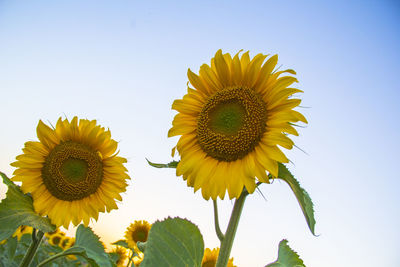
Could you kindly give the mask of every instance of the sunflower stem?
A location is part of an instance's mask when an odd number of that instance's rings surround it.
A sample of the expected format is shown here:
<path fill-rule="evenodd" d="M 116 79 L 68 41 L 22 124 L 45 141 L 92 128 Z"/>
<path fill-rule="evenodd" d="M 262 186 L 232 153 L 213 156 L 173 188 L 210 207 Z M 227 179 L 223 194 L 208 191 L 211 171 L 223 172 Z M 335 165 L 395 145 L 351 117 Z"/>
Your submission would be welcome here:
<path fill-rule="evenodd" d="M 30 264 L 32 260 L 35 255 L 38 248 L 42 240 L 42 238 L 44 234 L 45 233 L 39 230 L 37 234 L 36 235 L 36 230 L 37 229 L 33 228 L 32 237 L 32 241 L 25 256 L 24 257 L 19 266 L 22 267 L 28 267 Z"/>
<path fill-rule="evenodd" d="M 226 267 L 228 262 L 233 243 L 238 225 L 245 200 L 248 194 L 248 193 L 245 189 L 237 200 L 236 199 L 225 235 L 224 239 L 221 241 L 220 250 L 217 261 L 216 267 Z"/>
<path fill-rule="evenodd" d="M 77 255 L 81 256 L 85 258 L 81 253 L 71 252 L 69 253 L 61 252 L 59 253 L 54 255 L 44 260 L 37 265 L 37 267 L 39 267 L 43 266 L 52 261 L 55 260 L 60 257 L 71 255 Z"/>
<path fill-rule="evenodd" d="M 214 212 L 215 229 L 217 235 L 220 241 L 221 243 L 225 237 L 220 228 L 218 216 L 218 213 L 217 200 L 213 200 Z"/>

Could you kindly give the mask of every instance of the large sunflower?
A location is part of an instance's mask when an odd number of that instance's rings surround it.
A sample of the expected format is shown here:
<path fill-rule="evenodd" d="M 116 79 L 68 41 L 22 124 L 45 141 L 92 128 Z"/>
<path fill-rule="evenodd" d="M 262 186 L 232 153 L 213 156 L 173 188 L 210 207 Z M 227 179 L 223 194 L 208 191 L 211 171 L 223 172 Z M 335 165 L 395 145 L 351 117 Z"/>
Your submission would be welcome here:
<path fill-rule="evenodd" d="M 26 142 L 23 150 L 24 154 L 17 156 L 17 161 L 10 165 L 19 168 L 14 171 L 13 181 L 22 181 L 21 189 L 25 193 L 31 193 L 35 211 L 41 215 L 47 215 L 56 226 L 63 226 L 67 228 L 71 221 L 75 226 L 82 221 L 87 226 L 91 218 L 97 220 L 99 212 L 109 211 L 117 208 L 115 199 L 122 201 L 120 193 L 125 191 L 127 186 L 126 179 L 130 179 L 123 164 L 127 159 L 117 156 L 117 142 L 111 139 L 110 131 L 96 124 L 95 120 L 78 119 L 74 117 L 71 121 L 59 119 L 54 129 L 39 121 L 37 128 L 38 142 L 32 141 Z"/>
<path fill-rule="evenodd" d="M 258 54 L 250 61 L 249 52 L 244 53 L 239 59 L 239 52 L 232 58 L 230 54 L 223 54 L 220 49 L 211 60 L 211 67 L 205 64 L 200 67 L 199 76 L 188 69 L 188 79 L 193 88 L 188 87 L 188 92 L 182 99 L 174 101 L 172 108 L 179 112 L 174 118 L 172 127 L 168 133 L 168 137 L 181 135 L 176 147 L 181 157 L 176 170 L 177 176 L 183 175 L 183 179 L 196 191 L 201 188 L 204 199 L 219 197 L 223 199 L 227 189 L 230 198 L 239 198 L 244 186 L 251 194 L 255 189 L 256 185 L 255 176 L 259 181 L 269 183 L 267 171 L 276 178 L 278 172 L 278 162 L 285 163 L 289 161 L 277 145 L 290 150 L 294 144 L 292 140 L 288 138 L 288 134 L 299 135 L 292 124 L 299 121 L 308 123 L 303 115 L 293 109 L 301 103 L 300 99 L 291 98 L 292 95 L 303 91 L 288 87 L 298 80 L 292 76 L 281 76 L 285 73 L 296 74 L 293 70 L 276 71 L 275 67 L 277 63 L 277 54 L 266 60 L 267 55 Z"/>
<path fill-rule="evenodd" d="M 202 261 L 202 267 L 215 267 L 218 257 L 220 248 L 215 248 L 212 250 L 211 250 L 208 248 L 206 248 L 204 252 L 203 258 Z M 238 267 L 234 265 L 233 264 L 233 258 L 230 258 L 227 264 L 227 267 Z"/>
<path fill-rule="evenodd" d="M 126 232 L 125 235 L 128 245 L 130 248 L 135 249 L 137 248 L 137 242 L 146 242 L 148 237 L 149 232 L 151 228 L 151 224 L 144 220 L 140 220 L 142 221 L 136 221 L 133 223 L 131 223 Z"/>

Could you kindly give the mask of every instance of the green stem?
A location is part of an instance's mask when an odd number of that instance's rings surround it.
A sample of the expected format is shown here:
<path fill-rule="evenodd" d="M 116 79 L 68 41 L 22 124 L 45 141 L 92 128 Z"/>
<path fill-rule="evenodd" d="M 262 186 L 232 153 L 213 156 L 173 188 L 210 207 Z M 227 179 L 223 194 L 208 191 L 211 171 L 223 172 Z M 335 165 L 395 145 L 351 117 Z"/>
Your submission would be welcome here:
<path fill-rule="evenodd" d="M 227 230 L 225 234 L 225 238 L 221 242 L 220 250 L 217 261 L 216 267 L 226 267 L 228 262 L 233 243 L 238 225 L 245 200 L 248 194 L 248 193 L 245 189 L 241 195 L 238 199 L 236 199 Z"/>
<path fill-rule="evenodd" d="M 44 234 L 43 232 L 39 230 L 36 236 L 36 230 L 34 227 L 32 234 L 32 241 L 28 250 L 21 263 L 20 263 L 19 267 L 28 267 L 30 264 L 32 260 L 35 255 L 38 248 L 41 242 L 42 238 Z"/>
<path fill-rule="evenodd" d="M 217 235 L 220 241 L 221 243 L 225 237 L 220 228 L 219 224 L 218 213 L 217 200 L 213 200 L 214 212 L 215 229 Z"/>
<path fill-rule="evenodd" d="M 69 253 L 61 252 L 60 253 L 53 255 L 55 256 L 50 257 L 43 261 L 38 264 L 37 267 L 39 267 L 43 266 L 48 263 L 54 260 L 55 260 L 60 257 L 70 255 L 82 255 L 78 253 L 78 254 L 73 252 Z"/>

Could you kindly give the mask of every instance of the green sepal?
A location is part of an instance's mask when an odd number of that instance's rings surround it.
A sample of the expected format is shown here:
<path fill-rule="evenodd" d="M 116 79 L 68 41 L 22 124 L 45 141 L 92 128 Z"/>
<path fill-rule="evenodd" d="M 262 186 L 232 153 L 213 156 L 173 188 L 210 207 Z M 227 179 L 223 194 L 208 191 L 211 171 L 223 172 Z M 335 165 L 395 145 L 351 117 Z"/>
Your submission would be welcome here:
<path fill-rule="evenodd" d="M 168 218 L 163 221 L 158 221 L 153 224 L 149 233 L 148 239 L 146 243 L 146 249 L 142 263 L 139 265 L 142 267 L 146 267 L 159 266 L 157 267 L 170 266 L 178 267 L 183 266 L 200 267 L 204 251 L 204 245 L 203 238 L 197 226 L 185 219 L 177 218 Z"/>
<path fill-rule="evenodd" d="M 136 244 L 139 250 L 144 253 L 146 249 L 147 243 L 148 242 L 137 242 Z"/>
<path fill-rule="evenodd" d="M 112 266 L 111 260 L 107 253 L 104 250 L 103 244 L 99 241 L 99 237 L 92 231 L 90 227 L 85 227 L 84 225 L 80 224 L 76 232 L 75 242 L 74 246 L 69 249 L 69 250 L 73 249 L 77 249 L 77 251 L 82 249 L 85 251 L 83 252 L 76 253 L 88 259 L 90 264 L 94 266 Z"/>
<path fill-rule="evenodd" d="M 24 225 L 33 227 L 44 232 L 50 232 L 55 230 L 56 226 L 53 225 L 48 218 L 41 216 L 35 212 L 33 205 L 32 197 L 22 192 L 19 187 L 12 182 L 5 174 L 0 172 L 4 183 L 8 186 L 8 190 L 6 194 L 6 198 L 1 201 L 0 206 L 0 241 L 8 238 L 16 231 L 19 226 Z"/>
<path fill-rule="evenodd" d="M 160 163 L 156 163 L 150 162 L 146 157 L 146 160 L 150 166 L 157 168 L 176 168 L 179 162 L 180 161 L 173 161 L 169 163 L 165 164 Z"/>
<path fill-rule="evenodd" d="M 130 249 L 130 248 L 127 243 L 126 240 L 119 240 L 111 244 L 119 246 L 129 249 Z"/>
<path fill-rule="evenodd" d="M 288 241 L 285 239 L 279 243 L 278 255 L 278 259 L 274 262 L 265 266 L 266 267 L 305 267 L 304 262 L 300 259 L 299 255 L 288 246 Z"/>
<path fill-rule="evenodd" d="M 277 178 L 285 181 L 290 187 L 294 193 L 299 203 L 306 220 L 309 228 L 313 235 L 315 235 L 315 226 L 316 220 L 315 222 L 314 214 L 313 203 L 308 193 L 301 187 L 299 183 L 294 177 L 284 164 L 278 163 L 279 167 L 278 176 Z"/>

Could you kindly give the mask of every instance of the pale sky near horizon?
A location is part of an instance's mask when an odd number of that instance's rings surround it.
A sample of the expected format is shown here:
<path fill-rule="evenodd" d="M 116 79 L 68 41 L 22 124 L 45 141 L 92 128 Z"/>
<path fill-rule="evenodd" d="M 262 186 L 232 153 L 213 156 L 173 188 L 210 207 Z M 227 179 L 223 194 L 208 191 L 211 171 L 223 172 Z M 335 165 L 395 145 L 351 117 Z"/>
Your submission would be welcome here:
<path fill-rule="evenodd" d="M 203 235 L 206 247 L 213 248 L 219 245 L 214 232 L 212 202 L 203 200 L 199 191 L 195 194 L 172 169 L 154 169 L 147 165 L 145 158 L 158 162 L 169 162 L 171 150 L 178 138 L 166 138 L 175 112 L 170 109 L 174 99 L 182 98 L 186 91 L 187 69 L 197 72 L 201 64 L 208 63 L 218 49 L 234 54 L 242 49 L 254 56 L 258 53 L 279 55 L 279 66 L 296 69 L 299 82 L 298 87 L 304 91 L 301 111 L 309 121 L 309 126 L 299 130 L 300 136 L 292 139 L 305 153 L 296 148 L 286 153 L 294 164 L 289 164 L 290 169 L 310 195 L 315 205 L 317 238 L 311 234 L 294 196 L 286 184 L 277 182 L 259 187 L 266 199 L 257 193 L 251 195 L 245 204 L 232 252 L 235 264 L 240 267 L 264 266 L 276 259 L 279 240 L 286 238 L 293 249 L 297 251 L 308 267 L 400 266 L 400 227 L 400 177 L 398 173 L 400 118 L 399 98 L 400 44 L 400 4 L 394 1 L 249 1 L 18 1 L 0 0 L 0 123 L 2 127 L 0 134 L 0 170 L 11 176 L 14 169 L 9 165 L 21 151 L 25 141 L 36 140 L 36 127 L 39 119 L 54 124 L 60 116 L 96 119 L 102 126 L 110 128 L 113 138 L 119 142 L 120 155 L 128 159 L 127 168 L 132 179 L 118 210 L 103 214 L 91 225 L 104 242 L 109 243 L 120 239 L 131 222 L 144 219 L 153 222 L 169 216 L 185 217 L 198 225 Z M 220 220 L 224 229 L 233 203 L 227 199 L 221 203 Z M 5 194 L 5 185 L 0 185 L 1 199 Z"/>

